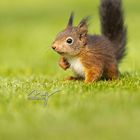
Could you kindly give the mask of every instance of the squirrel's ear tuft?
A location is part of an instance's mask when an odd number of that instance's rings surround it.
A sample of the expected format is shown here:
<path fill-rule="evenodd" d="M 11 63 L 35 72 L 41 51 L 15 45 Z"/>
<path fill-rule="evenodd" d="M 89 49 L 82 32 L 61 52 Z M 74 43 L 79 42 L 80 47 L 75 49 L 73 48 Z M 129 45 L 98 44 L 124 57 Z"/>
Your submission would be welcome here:
<path fill-rule="evenodd" d="M 72 12 L 69 19 L 67 26 L 67 27 L 71 27 L 73 25 L 74 13 Z"/>
<path fill-rule="evenodd" d="M 79 31 L 82 35 L 83 32 L 84 34 L 88 32 L 88 22 L 90 18 L 89 16 L 84 18 L 80 21 L 80 22 L 78 26 L 77 26 Z"/>

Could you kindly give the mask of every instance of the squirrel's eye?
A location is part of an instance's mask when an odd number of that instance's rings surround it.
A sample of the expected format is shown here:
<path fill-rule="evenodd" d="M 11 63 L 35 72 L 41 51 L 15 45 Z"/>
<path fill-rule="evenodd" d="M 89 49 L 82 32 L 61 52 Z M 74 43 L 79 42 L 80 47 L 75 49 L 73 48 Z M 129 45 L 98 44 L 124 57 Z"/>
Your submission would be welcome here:
<path fill-rule="evenodd" d="M 69 37 L 66 39 L 66 42 L 68 45 L 72 45 L 74 41 L 73 42 L 73 38 Z"/>

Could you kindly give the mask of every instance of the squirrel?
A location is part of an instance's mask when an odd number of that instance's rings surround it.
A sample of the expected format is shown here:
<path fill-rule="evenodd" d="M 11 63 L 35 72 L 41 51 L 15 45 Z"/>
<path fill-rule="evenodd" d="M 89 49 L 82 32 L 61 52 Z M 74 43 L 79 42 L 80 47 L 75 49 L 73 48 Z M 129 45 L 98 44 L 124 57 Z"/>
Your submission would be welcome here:
<path fill-rule="evenodd" d="M 73 21 L 74 15 L 72 12 L 71 14 L 67 25 L 65 29 L 59 33 L 57 35 L 52 45 L 52 49 L 61 55 L 59 65 L 65 70 L 69 68 L 71 68 L 73 72 L 74 70 L 75 76 L 71 76 L 66 79 L 71 80 L 79 80 L 84 79 L 85 83 L 89 83 L 100 80 L 100 79 L 104 78 L 108 80 L 114 80 L 119 78 L 120 74 L 118 67 L 119 63 L 125 55 L 126 53 L 126 47 L 127 29 L 125 25 L 124 24 L 124 19 L 122 5 L 122 1 L 120 0 L 101 0 L 99 10 L 101 25 L 101 35 L 92 35 L 88 34 L 88 25 L 89 17 L 87 17 L 83 18 L 77 26 L 73 26 Z"/>

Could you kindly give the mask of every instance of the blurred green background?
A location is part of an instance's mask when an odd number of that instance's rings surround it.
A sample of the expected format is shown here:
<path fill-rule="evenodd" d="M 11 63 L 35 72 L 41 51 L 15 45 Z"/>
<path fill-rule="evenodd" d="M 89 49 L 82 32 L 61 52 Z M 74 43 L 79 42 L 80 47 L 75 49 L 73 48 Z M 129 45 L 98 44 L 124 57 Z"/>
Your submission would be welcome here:
<path fill-rule="evenodd" d="M 99 0 L 90 1 L 86 1 L 80 0 L 76 1 L 72 0 L 72 1 L 57 0 L 53 1 L 37 0 L 28 0 L 20 1 L 16 0 L 10 1 L 11 0 L 0 1 L 0 62 L 1 66 L 0 69 L 0 73 L 5 74 L 6 71 L 23 71 L 29 73 L 35 72 L 49 74 L 59 75 L 60 70 L 57 66 L 57 61 L 59 56 L 52 51 L 50 47 L 52 42 L 54 39 L 56 34 L 60 31 L 65 27 L 71 11 L 75 11 L 75 24 L 77 24 L 81 18 L 87 15 L 91 15 L 92 17 L 90 28 L 90 33 L 100 33 L 99 21 L 98 12 Z M 139 31 L 138 33 L 139 25 L 139 5 L 137 0 L 132 1 L 128 0 L 124 0 L 125 15 L 126 19 L 126 23 L 128 27 L 128 54 L 126 58 L 123 62 L 121 66 L 122 71 L 134 72 L 140 70 L 139 59 L 139 50 L 140 48 L 138 44 L 139 38 Z M 54 71 L 57 69 L 59 72 Z"/>
<path fill-rule="evenodd" d="M 85 15 L 91 15 L 92 17 L 89 29 L 90 33 L 100 34 L 100 25 L 98 12 L 99 0 L 76 0 L 67 1 L 65 0 L 57 0 L 53 1 L 47 0 L 11 0 L 4 0 L 0 2 L 0 139 L 4 140 L 11 139 L 59 139 L 70 140 L 74 139 L 123 140 L 125 139 L 130 140 L 136 140 L 140 139 L 139 131 L 140 131 L 140 80 L 139 76 L 140 72 L 140 54 L 139 56 L 140 48 L 139 38 L 140 26 L 140 2 L 137 0 L 123 0 L 125 15 L 125 20 L 128 27 L 128 34 L 127 55 L 121 64 L 120 69 L 123 74 L 121 80 L 108 83 L 104 81 L 90 85 L 85 85 L 81 82 L 66 82 L 60 81 L 72 72 L 69 71 L 65 72 L 58 67 L 58 63 L 59 55 L 53 52 L 50 46 L 55 37 L 55 35 L 65 27 L 71 11 L 75 11 L 75 26 Z M 62 89 L 61 93 L 54 96 L 50 101 L 47 107 L 43 107 L 42 102 L 34 102 L 26 100 L 29 92 L 36 89 L 42 91 L 52 91 L 57 88 Z"/>

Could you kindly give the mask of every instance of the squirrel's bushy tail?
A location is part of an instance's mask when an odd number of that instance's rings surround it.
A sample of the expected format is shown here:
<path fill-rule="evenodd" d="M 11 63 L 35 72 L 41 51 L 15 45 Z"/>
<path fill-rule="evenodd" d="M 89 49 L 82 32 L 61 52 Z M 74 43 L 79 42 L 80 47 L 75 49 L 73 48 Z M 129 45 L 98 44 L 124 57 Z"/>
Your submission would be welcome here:
<path fill-rule="evenodd" d="M 127 30 L 125 26 L 124 25 L 124 20 L 122 6 L 122 1 L 120 0 L 101 0 L 100 9 L 101 28 L 102 34 L 108 38 L 114 45 L 115 50 L 116 58 L 118 62 L 122 59 L 125 54 L 125 50 L 127 34 Z"/>

